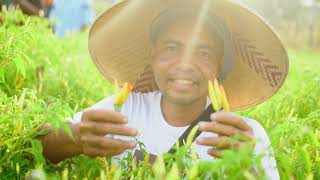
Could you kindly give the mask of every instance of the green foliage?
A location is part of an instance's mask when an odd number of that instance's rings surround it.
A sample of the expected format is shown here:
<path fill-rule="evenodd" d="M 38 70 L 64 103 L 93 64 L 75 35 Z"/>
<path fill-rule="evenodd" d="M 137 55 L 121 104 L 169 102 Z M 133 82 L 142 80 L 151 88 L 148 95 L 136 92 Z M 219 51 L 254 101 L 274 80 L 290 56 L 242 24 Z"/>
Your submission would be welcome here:
<path fill-rule="evenodd" d="M 66 124 L 66 117 L 72 117 L 76 112 L 88 107 L 112 93 L 112 87 L 98 72 L 89 57 L 87 50 L 87 33 L 59 39 L 52 34 L 47 21 L 34 17 L 27 17 L 18 12 L 1 12 L 0 17 L 0 128 L 0 179 L 21 179 L 25 178 L 36 179 L 213 179 L 264 179 L 259 156 L 252 156 L 252 152 L 245 149 L 238 152 L 226 151 L 221 159 L 214 161 L 199 161 L 189 138 L 187 145 L 177 149 L 176 155 L 166 154 L 158 157 L 153 167 L 147 163 L 149 157 L 145 155 L 145 161 L 137 163 L 132 159 L 130 154 L 117 165 L 113 163 L 116 159 L 104 158 L 90 158 L 81 156 L 66 160 L 57 165 L 47 162 L 42 155 L 42 146 L 37 137 L 45 134 L 41 127 L 49 123 L 57 130 L 61 128 L 67 132 L 71 133 Z M 252 109 L 240 113 L 257 120 L 266 128 L 273 146 L 280 174 L 283 179 L 320 179 L 320 89 L 319 54 L 310 51 L 289 51 L 291 65 L 288 79 L 281 90 L 267 102 Z M 139 141 L 140 147 L 144 145 Z M 256 177 L 255 173 L 261 174 Z"/>
<path fill-rule="evenodd" d="M 48 22 L 36 17 L 31 17 L 23 16 L 22 13 L 17 12 L 15 13 L 1 13 L 0 30 L 0 89 L 10 96 L 17 94 L 22 88 L 29 88 L 37 91 L 37 96 L 49 101 L 53 97 L 58 97 L 67 101 L 74 109 L 77 105 L 83 108 L 87 107 L 97 101 L 102 97 L 109 95 L 112 91 L 110 84 L 104 80 L 94 66 L 88 55 L 86 35 L 84 34 L 77 37 L 70 37 L 62 40 L 54 36 Z"/>
<path fill-rule="evenodd" d="M 35 91 L 25 89 L 17 96 L 8 97 L 1 90 L 0 109 L 1 114 L 0 117 L 0 126 L 1 130 L 0 137 L 0 161 L 1 165 L 0 170 L 0 177 L 16 177 L 20 174 L 26 174 L 31 169 L 45 165 L 46 165 L 45 161 L 42 155 L 42 147 L 40 142 L 36 138 L 41 135 L 45 134 L 45 132 L 41 131 L 41 127 L 50 120 L 56 120 L 55 124 L 58 129 L 65 125 L 65 117 L 73 114 L 72 109 L 70 109 L 69 105 L 63 102 L 58 99 L 54 100 L 49 104 L 45 102 L 37 97 Z M 17 175 L 17 167 L 19 167 L 19 172 Z"/>

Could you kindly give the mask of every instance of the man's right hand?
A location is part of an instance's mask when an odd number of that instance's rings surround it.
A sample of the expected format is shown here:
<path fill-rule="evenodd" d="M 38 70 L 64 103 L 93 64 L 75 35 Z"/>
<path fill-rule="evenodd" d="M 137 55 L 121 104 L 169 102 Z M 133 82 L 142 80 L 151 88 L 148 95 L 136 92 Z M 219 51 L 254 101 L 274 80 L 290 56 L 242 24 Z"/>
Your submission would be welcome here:
<path fill-rule="evenodd" d="M 133 141 L 129 141 L 114 139 L 106 137 L 106 135 L 119 135 L 130 136 L 135 137 L 139 132 L 135 129 L 130 128 L 126 126 L 128 122 L 127 118 L 120 113 L 109 110 L 88 110 L 83 113 L 81 121 L 79 125 L 79 142 L 82 149 L 82 153 L 88 156 L 93 157 L 99 156 L 102 157 L 109 156 L 109 157 L 121 154 L 128 149 L 133 149 L 137 144 Z"/>

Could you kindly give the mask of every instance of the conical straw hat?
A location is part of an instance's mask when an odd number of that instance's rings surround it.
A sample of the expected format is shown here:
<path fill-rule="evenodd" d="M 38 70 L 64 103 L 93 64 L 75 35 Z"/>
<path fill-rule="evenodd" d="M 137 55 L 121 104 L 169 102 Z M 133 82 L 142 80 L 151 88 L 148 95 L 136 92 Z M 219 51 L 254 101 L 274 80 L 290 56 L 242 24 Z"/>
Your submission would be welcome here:
<path fill-rule="evenodd" d="M 89 37 L 89 50 L 92 58 L 97 67 L 108 80 L 113 81 L 117 79 L 119 83 L 128 82 L 135 85 L 134 92 L 149 92 L 157 90 L 157 86 L 154 80 L 152 69 L 149 64 L 150 55 L 150 27 L 154 19 L 167 10 L 188 3 L 195 7 L 207 2 L 208 12 L 221 20 L 226 28 L 224 30 L 230 40 L 229 55 L 224 55 L 232 60 L 224 68 L 229 74 L 219 82 L 224 86 L 230 105 L 232 111 L 240 110 L 254 106 L 265 101 L 277 92 L 283 84 L 287 76 L 288 70 L 288 59 L 287 52 L 278 36 L 264 20 L 251 10 L 233 1 L 227 0 L 149 0 L 145 1 L 139 0 L 126 0 L 116 4 L 110 9 L 103 13 L 95 22 L 91 29 Z"/>

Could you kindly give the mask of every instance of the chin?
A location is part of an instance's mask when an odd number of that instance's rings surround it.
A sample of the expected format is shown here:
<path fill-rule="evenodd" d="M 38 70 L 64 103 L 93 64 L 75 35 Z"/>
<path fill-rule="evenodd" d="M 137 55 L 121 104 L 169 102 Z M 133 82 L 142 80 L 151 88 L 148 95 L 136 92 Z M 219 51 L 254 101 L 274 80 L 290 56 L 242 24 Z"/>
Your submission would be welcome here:
<path fill-rule="evenodd" d="M 167 93 L 169 94 L 165 94 L 165 96 L 170 102 L 181 105 L 187 105 L 191 104 L 199 98 L 194 97 L 193 95 L 183 94 L 173 94 Z"/>

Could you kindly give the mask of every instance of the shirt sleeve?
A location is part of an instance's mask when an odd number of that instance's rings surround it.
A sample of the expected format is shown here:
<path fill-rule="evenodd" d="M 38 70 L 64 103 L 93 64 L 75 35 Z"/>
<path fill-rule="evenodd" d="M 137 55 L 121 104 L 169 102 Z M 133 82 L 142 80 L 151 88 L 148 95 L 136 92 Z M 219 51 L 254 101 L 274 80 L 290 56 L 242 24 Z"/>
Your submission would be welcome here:
<path fill-rule="evenodd" d="M 274 157 L 274 153 L 269 139 L 267 134 L 261 124 L 254 120 L 250 119 L 246 119 L 248 124 L 251 126 L 254 132 L 254 136 L 257 140 L 257 142 L 254 151 L 256 156 L 257 155 L 263 154 L 263 156 L 261 160 L 262 165 L 264 169 L 267 179 L 277 180 L 280 179 L 277 167 L 276 161 Z"/>
<path fill-rule="evenodd" d="M 74 124 L 82 122 L 81 121 L 82 115 L 84 111 L 90 110 L 95 109 L 99 109 L 114 110 L 113 106 L 114 102 L 114 96 L 110 96 L 106 98 L 97 103 L 81 112 L 76 113 L 73 118 L 67 118 L 68 121 Z"/>

